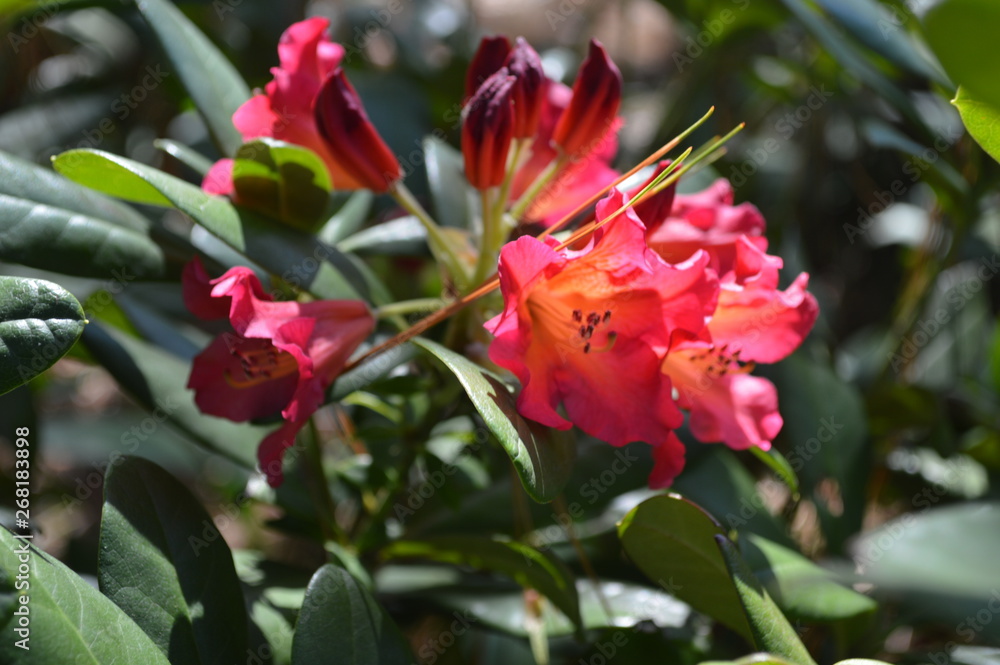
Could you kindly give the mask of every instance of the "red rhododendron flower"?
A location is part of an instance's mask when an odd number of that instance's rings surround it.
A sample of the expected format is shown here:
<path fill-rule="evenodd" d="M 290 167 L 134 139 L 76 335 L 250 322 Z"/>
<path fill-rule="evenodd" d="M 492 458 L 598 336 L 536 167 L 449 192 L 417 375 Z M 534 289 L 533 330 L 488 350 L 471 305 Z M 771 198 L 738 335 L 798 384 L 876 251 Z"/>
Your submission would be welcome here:
<path fill-rule="evenodd" d="M 514 111 L 511 101 L 512 90 L 516 79 L 508 73 L 507 68 L 501 68 L 489 77 L 478 89 L 466 107 L 462 127 L 462 146 L 466 178 L 473 187 L 481 190 L 501 185 L 505 177 L 508 154 L 512 138 Z"/>
<path fill-rule="evenodd" d="M 228 318 L 234 331 L 220 335 L 194 360 L 187 387 L 195 391 L 195 401 L 202 412 L 236 421 L 243 421 L 270 416 L 280 412 L 286 423 L 264 439 L 258 449 L 258 460 L 271 485 L 276 486 L 282 482 L 281 460 L 284 450 L 293 444 L 298 431 L 323 402 L 325 391 L 341 371 L 349 357 L 373 330 L 374 320 L 366 305 L 360 301 L 274 302 L 264 291 L 259 280 L 248 267 L 233 267 L 219 278 L 210 279 L 197 257 L 184 269 L 183 290 L 186 307 L 202 319 Z"/>
<path fill-rule="evenodd" d="M 761 250 L 767 250 L 767 241 L 764 236 L 765 220 L 757 208 L 748 202 L 733 206 L 734 196 L 729 180 L 719 178 L 709 188 L 694 194 L 675 194 L 669 216 L 651 217 L 643 210 L 641 218 L 647 227 L 647 243 L 666 260 L 671 262 L 684 260 L 698 249 L 704 249 L 711 257 L 711 267 L 721 275 L 732 269 L 737 241 L 744 236 Z"/>
<path fill-rule="evenodd" d="M 622 86 L 622 75 L 598 40 L 591 39 L 588 56 L 581 65 L 573 87 L 573 95 L 569 105 L 560 118 L 553 132 L 553 141 L 566 155 L 576 158 L 589 154 L 608 132 L 613 130 L 621 100 Z"/>
<path fill-rule="evenodd" d="M 313 151 L 323 160 L 337 189 L 375 188 L 384 191 L 387 185 L 385 175 L 392 179 L 399 176 L 398 164 L 364 113 L 357 95 L 346 81 L 328 82 L 338 70 L 344 54 L 344 47 L 331 41 L 326 33 L 330 23 L 327 18 L 315 17 L 291 25 L 282 35 L 278 48 L 280 67 L 272 68 L 273 80 L 265 86 L 265 94 L 256 95 L 241 106 L 234 114 L 233 121 L 245 141 L 260 137 L 269 137 L 303 146 Z M 217 162 L 205 177 L 202 186 L 208 193 L 233 195 L 232 160 L 225 159 Z M 341 130 L 322 132 L 317 124 L 313 109 L 324 84 L 328 87 L 334 86 L 339 94 L 328 93 L 324 112 L 330 115 L 329 127 L 337 123 L 345 124 Z M 373 182 L 366 169 L 372 161 L 379 177 Z"/>
<path fill-rule="evenodd" d="M 561 126 L 563 149 L 573 158 L 535 199 L 522 216 L 527 221 L 538 221 L 548 226 L 570 212 L 595 192 L 610 184 L 619 174 L 609 166 L 618 149 L 616 134 L 622 123 L 616 116 L 621 87 L 620 73 L 597 42 L 592 42 L 590 56 L 581 66 L 574 89 L 545 77 L 537 53 L 520 37 L 513 49 L 505 37 L 490 37 L 483 39 L 467 73 L 467 97 L 472 97 L 482 82 L 502 67 L 506 67 L 515 80 L 512 95 L 514 106 L 514 138 L 531 139 L 530 156 L 515 172 L 510 194 L 514 200 L 526 192 L 552 162 L 560 156 L 560 149 L 554 141 L 557 126 Z"/>
<path fill-rule="evenodd" d="M 707 252 L 711 257 L 710 267 L 721 277 L 718 303 L 704 333 L 696 339 L 683 340 L 672 347 L 662 367 L 679 391 L 679 405 L 691 413 L 689 427 L 694 437 L 703 442 L 721 441 L 738 450 L 756 446 L 767 449 L 782 426 L 775 387 L 768 380 L 748 375 L 755 362 L 777 362 L 793 352 L 809 333 L 819 312 L 815 298 L 806 291 L 809 276 L 803 273 L 784 291 L 778 290 L 778 272 L 782 265 L 781 258 L 765 254 L 764 219 L 750 203 L 733 206 L 732 190 L 727 181 L 719 180 L 709 189 L 694 195 L 677 195 L 668 217 L 659 223 L 651 222 L 650 246 L 666 260 L 685 260 L 694 253 Z"/>
<path fill-rule="evenodd" d="M 593 151 L 568 164 L 536 198 L 523 216 L 526 221 L 538 221 L 548 227 L 574 210 L 578 205 L 615 180 L 620 174 L 609 165 L 618 150 L 616 134 L 621 121 L 616 121 L 612 128 L 593 147 Z M 570 103 L 573 93 L 569 87 L 557 82 L 547 81 L 545 97 L 541 107 L 538 130 L 531 146 L 531 155 L 515 174 L 511 192 L 513 198 L 519 198 L 559 154 L 552 143 L 552 134 L 556 124 Z"/>
<path fill-rule="evenodd" d="M 641 222 L 630 209 L 594 233 L 588 245 L 580 251 L 554 249 L 556 241 L 525 236 L 502 248 L 499 269 L 505 310 L 485 325 L 496 336 L 489 349 L 490 360 L 516 374 L 523 386 L 517 402 L 519 413 L 543 424 L 565 430 L 572 425 L 617 447 L 633 441 L 646 441 L 655 447 L 656 464 L 650 481 L 660 486 L 669 482 L 683 464 L 683 448 L 671 432 L 684 421 L 672 397 L 671 380 L 660 367 L 674 339 L 696 336 L 714 309 L 718 291 L 717 279 L 706 268 L 708 256 L 702 252 L 680 265 L 668 265 L 646 246 Z M 622 207 L 625 197 L 615 190 L 596 207 L 599 220 Z M 556 411 L 560 404 L 565 408 L 565 418 Z"/>

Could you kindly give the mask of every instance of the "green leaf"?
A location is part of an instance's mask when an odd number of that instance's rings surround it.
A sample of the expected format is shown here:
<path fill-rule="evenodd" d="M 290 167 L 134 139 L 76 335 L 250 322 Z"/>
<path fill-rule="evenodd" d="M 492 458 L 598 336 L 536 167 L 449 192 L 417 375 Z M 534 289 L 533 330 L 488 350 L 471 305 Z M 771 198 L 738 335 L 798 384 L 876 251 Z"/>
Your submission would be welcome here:
<path fill-rule="evenodd" d="M 331 658 L 345 665 L 410 665 L 414 660 L 404 639 L 396 626 L 363 585 L 342 568 L 327 564 L 320 568 L 310 581 L 296 626 L 292 647 L 292 665 L 325 665 L 331 662 Z"/>
<path fill-rule="evenodd" d="M 463 154 L 441 139 L 434 136 L 426 136 L 423 142 L 425 162 L 430 193 L 436 218 L 441 225 L 468 229 L 470 221 L 478 213 L 475 209 L 479 197 L 465 179 Z"/>
<path fill-rule="evenodd" d="M 95 323 L 88 326 L 81 342 L 91 354 L 134 399 L 152 412 L 155 420 L 168 422 L 208 449 L 219 453 L 247 469 L 255 469 L 257 445 L 272 428 L 234 422 L 202 414 L 194 402 L 194 393 L 186 388 L 190 367 L 190 360 L 177 357 L 143 341 Z M 133 436 L 122 441 L 133 441 L 136 447 L 140 442 Z"/>
<path fill-rule="evenodd" d="M 0 194 L 0 259 L 46 270 L 85 277 L 129 279 L 157 277 L 163 275 L 164 257 L 161 249 L 145 234 L 69 210 L 49 206 Z"/>
<path fill-rule="evenodd" d="M 788 487 L 793 495 L 798 495 L 799 489 L 798 479 L 788 460 L 779 451 L 773 447 L 765 451 L 755 445 L 749 449 L 751 453 L 769 467 Z"/>
<path fill-rule="evenodd" d="M 633 562 L 652 580 L 697 610 L 709 615 L 752 641 L 752 632 L 724 560 L 713 538 L 723 536 L 723 528 L 698 506 L 676 495 L 669 494 L 651 498 L 636 507 L 619 523 L 618 533 L 625 551 Z"/>
<path fill-rule="evenodd" d="M 53 208 L 71 210 L 91 218 L 99 219 L 137 231 L 145 231 L 149 226 L 149 221 L 130 207 L 64 178 L 54 172 L 0 151 L 0 194 L 27 200 Z"/>
<path fill-rule="evenodd" d="M 179 142 L 169 139 L 155 139 L 153 142 L 154 147 L 164 151 L 202 176 L 206 175 L 213 165 L 211 161 L 190 147 Z"/>
<path fill-rule="evenodd" d="M 366 228 L 344 239 L 337 244 L 340 251 L 386 255 L 422 256 L 427 254 L 428 236 L 426 229 L 415 216 L 405 216 Z"/>
<path fill-rule="evenodd" d="M 7 392 L 36 376 L 51 366 L 70 350 L 82 333 L 86 322 L 84 312 L 75 298 L 61 287 L 48 281 L 16 277 L 0 276 L 0 394 Z"/>
<path fill-rule="evenodd" d="M 872 613 L 877 609 L 877 603 L 869 597 L 856 592 L 835 582 L 831 573 L 821 568 L 797 552 L 754 534 L 748 534 L 740 539 L 741 554 L 757 578 L 762 582 L 781 609 L 792 618 L 815 622 L 828 622 L 841 621 Z"/>
<path fill-rule="evenodd" d="M 968 132 L 983 149 L 996 161 L 1000 161 L 1000 107 L 976 99 L 964 86 L 960 86 L 952 103 L 955 105 Z"/>
<path fill-rule="evenodd" d="M 12 665 L 51 665 L 55 663 L 73 663 L 98 665 L 106 663 L 142 663 L 146 665 L 169 665 L 169 661 L 143 631 L 111 601 L 69 568 L 44 552 L 36 549 L 4 529 L 0 529 L 0 567 L 10 579 L 23 563 L 28 566 L 27 578 L 31 586 L 20 595 L 29 597 L 30 627 L 29 651 L 15 645 L 19 637 L 9 629 L 0 643 L 0 662 Z"/>
<path fill-rule="evenodd" d="M 215 139 L 225 154 L 232 155 L 242 143 L 242 137 L 233 124 L 232 117 L 241 104 L 250 98 L 250 90 L 233 66 L 197 27 L 173 4 L 164 0 L 136 0 L 136 5 L 156 36 Z"/>
<path fill-rule="evenodd" d="M 204 664 L 241 661 L 247 649 L 247 614 L 230 550 L 207 512 L 184 485 L 156 464 L 137 457 L 127 457 L 111 469 L 104 482 L 105 500 L 101 522 L 98 577 L 101 591 L 132 618 L 173 663 Z"/>
<path fill-rule="evenodd" d="M 938 485 L 925 486 L 909 501 L 916 512 L 908 513 L 858 537 L 850 549 L 855 562 L 860 567 L 862 579 L 876 584 L 876 591 L 900 602 L 907 614 L 922 620 L 958 624 L 994 601 L 1000 585 L 1000 569 L 996 564 L 996 552 L 1000 551 L 1000 502 L 966 502 L 945 507 L 933 508 L 947 491 Z M 984 639 L 997 640 L 1000 635 L 996 622 L 981 624 Z"/>
<path fill-rule="evenodd" d="M 221 240 L 271 272 L 321 298 L 332 299 L 356 299 L 367 292 L 364 278 L 349 258 L 334 248 L 317 241 L 310 235 L 237 208 L 227 198 L 208 194 L 198 187 L 146 165 L 109 153 L 93 150 L 72 150 L 54 157 L 53 163 L 56 169 L 74 181 L 129 201 L 152 205 L 176 207 Z"/>
<path fill-rule="evenodd" d="M 233 164 L 232 177 L 235 190 L 240 204 L 261 212 L 298 228 L 312 230 L 323 218 L 329 202 L 332 183 L 327 168 L 320 157 L 307 148 L 269 138 L 259 138 L 242 145 L 237 152 Z"/>
<path fill-rule="evenodd" d="M 445 536 L 420 540 L 398 541 L 390 545 L 381 552 L 385 558 L 418 558 L 501 573 L 509 576 L 523 586 L 535 589 L 546 597 L 569 618 L 578 629 L 582 627 L 579 598 L 573 574 L 559 559 L 549 552 L 543 552 L 520 542 L 477 536 Z"/>
<path fill-rule="evenodd" d="M 575 450 L 571 439 L 560 432 L 525 419 L 517 412 L 514 398 L 509 388 L 495 375 L 476 365 L 466 358 L 432 341 L 422 338 L 414 338 L 413 343 L 429 352 L 445 364 L 456 376 L 486 424 L 510 457 L 525 489 L 532 498 L 543 503 L 553 500 L 564 487 L 572 471 Z"/>
<path fill-rule="evenodd" d="M 992 0 L 945 0 L 932 7 L 924 17 L 924 30 L 928 43 L 954 82 L 968 90 L 974 98 L 979 99 L 995 108 L 1000 108 L 1000 82 L 997 78 L 995 65 L 996 30 L 1000 23 L 1000 5 Z"/>
<path fill-rule="evenodd" d="M 335 245 L 343 239 L 351 235 L 361 228 L 369 213 L 374 196 L 370 190 L 357 190 L 350 194 L 340 209 L 335 212 L 317 233 L 318 239 L 330 245 Z"/>
<path fill-rule="evenodd" d="M 863 44 L 895 64 L 945 86 L 949 85 L 947 78 L 916 46 L 913 38 L 903 22 L 899 18 L 901 12 L 892 13 L 886 7 L 875 0 L 818 0 L 819 4 L 835 19 Z"/>
<path fill-rule="evenodd" d="M 743 606 L 753 635 L 754 644 L 759 648 L 784 658 L 798 665 L 816 665 L 792 627 L 751 572 L 745 561 L 741 558 L 735 545 L 723 535 L 718 535 L 714 538 L 720 550 Z"/>

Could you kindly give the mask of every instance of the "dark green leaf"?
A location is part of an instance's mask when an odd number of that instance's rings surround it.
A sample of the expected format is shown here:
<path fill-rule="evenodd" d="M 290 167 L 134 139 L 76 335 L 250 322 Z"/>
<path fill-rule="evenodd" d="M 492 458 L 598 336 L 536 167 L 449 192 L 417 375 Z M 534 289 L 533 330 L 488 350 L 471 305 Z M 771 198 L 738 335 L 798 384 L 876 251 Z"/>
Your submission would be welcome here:
<path fill-rule="evenodd" d="M 109 153 L 93 150 L 73 150 L 57 156 L 53 162 L 56 169 L 75 181 L 126 200 L 153 205 L 176 207 L 221 240 L 268 270 L 294 285 L 300 286 L 318 297 L 328 299 L 357 298 L 366 291 L 365 281 L 355 265 L 344 255 L 334 248 L 317 241 L 310 235 L 237 208 L 227 198 L 208 194 L 198 187 L 146 165 Z"/>
<path fill-rule="evenodd" d="M 414 659 L 397 627 L 366 589 L 344 569 L 328 564 L 320 568 L 310 581 L 298 620 L 292 646 L 292 664 L 297 665 L 325 665 L 334 660 L 345 665 L 410 665 Z"/>
<path fill-rule="evenodd" d="M 972 96 L 995 108 L 1000 108 L 1000 83 L 996 75 L 995 61 L 996 29 L 1000 22 L 1000 5 L 992 0 L 945 0 L 932 7 L 924 17 L 924 25 L 927 41 L 945 69 L 956 84 L 967 89 Z"/>
<path fill-rule="evenodd" d="M 723 528 L 698 506 L 676 495 L 662 495 L 647 500 L 631 511 L 619 524 L 618 531 L 623 547 L 630 558 L 650 579 L 697 610 L 709 615 L 751 640 L 752 632 L 732 580 L 714 538 L 723 536 Z"/>
<path fill-rule="evenodd" d="M 970 134 L 983 149 L 996 161 L 1000 161 L 1000 107 L 975 99 L 972 95 L 964 86 L 960 86 L 952 103 L 957 107 L 961 116 L 963 123 Z"/>
<path fill-rule="evenodd" d="M 56 208 L 25 199 L 15 198 L 0 194 L 0 259 L 50 271 L 87 277 L 114 278 L 121 280 L 141 279 L 161 276 L 164 266 L 163 252 L 146 234 L 81 214 L 70 209 Z"/>
<path fill-rule="evenodd" d="M 26 382 L 51 366 L 70 350 L 82 333 L 86 321 L 82 308 L 73 296 L 57 285 L 43 280 L 0 276 L 0 395 Z"/>
<path fill-rule="evenodd" d="M 758 580 L 754 577 L 746 563 L 740 556 L 736 546 L 723 535 L 717 535 L 714 539 L 721 551 L 724 561 L 743 606 L 753 635 L 753 641 L 757 647 L 784 658 L 798 665 L 816 665 L 814 661 L 790 624 L 768 595 Z"/>
<path fill-rule="evenodd" d="M 518 414 L 513 396 L 510 390 L 499 378 L 476 365 L 466 358 L 430 340 L 416 337 L 413 342 L 439 359 L 454 373 L 491 431 L 511 458 L 522 483 L 527 491 L 537 502 L 548 502 L 555 498 L 565 485 L 572 470 L 574 455 L 573 442 L 561 432 L 542 426 L 523 418 Z"/>
<path fill-rule="evenodd" d="M 0 529 L 0 566 L 11 578 L 22 563 L 27 563 L 30 588 L 25 589 L 30 615 L 29 651 L 18 647 L 15 640 L 22 639 L 11 630 L 5 631 L 5 639 L 0 640 L 0 662 L 12 665 L 52 665 L 58 663 L 72 663 L 99 665 L 107 663 L 141 663 L 145 665 L 169 665 L 169 661 L 143 631 L 113 603 L 73 571 L 44 552 L 27 545 L 29 541 L 19 540 L 5 529 Z"/>
<path fill-rule="evenodd" d="M 173 663 L 202 664 L 237 662 L 244 658 L 247 647 L 247 617 L 243 598 L 229 548 L 209 515 L 184 485 L 154 463 L 140 458 L 127 457 L 111 469 L 105 480 L 105 502 L 102 516 L 99 555 L 99 581 L 101 591 L 135 621 Z"/>
<path fill-rule="evenodd" d="M 99 219 L 137 231 L 145 231 L 149 225 L 148 220 L 128 206 L 66 179 L 53 172 L 0 151 L 0 194 L 27 200 L 53 208 L 71 210 L 91 218 Z"/>
<path fill-rule="evenodd" d="M 445 536 L 416 541 L 396 541 L 382 551 L 385 558 L 416 558 L 468 566 L 481 570 L 501 573 L 509 576 L 523 586 L 535 589 L 545 596 L 569 618 L 578 629 L 582 627 L 579 599 L 573 574 L 558 558 L 548 552 L 543 552 L 519 542 L 476 536 Z"/>
<path fill-rule="evenodd" d="M 242 145 L 237 152 L 233 163 L 232 178 L 237 197 L 241 204 L 299 228 L 311 230 L 323 219 L 329 202 L 332 185 L 329 173 L 321 158 L 307 148 L 268 138 L 259 138 Z"/>
<path fill-rule="evenodd" d="M 225 154 L 233 155 L 243 141 L 232 122 L 232 116 L 242 103 L 250 98 L 250 91 L 234 67 L 198 28 L 173 4 L 164 0 L 136 0 L 136 5 L 156 36 L 211 132 Z"/>

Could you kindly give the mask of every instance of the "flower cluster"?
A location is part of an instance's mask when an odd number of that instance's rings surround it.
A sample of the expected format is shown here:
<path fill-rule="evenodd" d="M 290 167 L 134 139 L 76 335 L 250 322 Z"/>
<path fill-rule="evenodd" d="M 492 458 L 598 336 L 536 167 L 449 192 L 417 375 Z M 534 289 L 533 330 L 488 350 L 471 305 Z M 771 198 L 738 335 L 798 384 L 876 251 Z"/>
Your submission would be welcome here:
<path fill-rule="evenodd" d="M 651 487 L 667 487 L 683 466 L 684 449 L 673 431 L 683 423 L 682 409 L 690 412 L 689 429 L 700 442 L 722 442 L 738 450 L 756 446 L 767 449 L 782 425 L 775 388 L 769 381 L 749 374 L 755 362 L 776 362 L 791 353 L 811 330 L 819 311 L 814 297 L 806 291 L 809 276 L 802 274 L 784 291 L 777 289 L 781 258 L 767 255 L 761 214 L 749 204 L 734 206 L 729 184 L 722 179 L 703 193 L 674 196 L 670 189 L 654 196 L 669 199 L 663 216 L 641 218 L 639 214 L 665 210 L 661 200 L 630 207 L 627 196 L 616 189 L 596 207 L 599 226 L 584 249 L 559 249 L 555 241 L 524 236 L 502 248 L 499 270 L 505 310 L 485 325 L 496 336 L 489 352 L 492 361 L 514 373 L 523 385 L 517 407 L 524 416 L 561 430 L 574 426 L 617 447 L 638 440 L 653 445 L 655 464 L 649 479 Z"/>
<path fill-rule="evenodd" d="M 764 218 L 751 204 L 734 205 L 732 189 L 725 179 L 694 195 L 676 194 L 672 185 L 631 204 L 644 185 L 627 192 L 615 188 L 596 206 L 595 225 L 584 246 L 525 235 L 509 243 L 502 213 L 549 227 L 620 178 L 610 164 L 615 152 L 623 78 L 601 45 L 594 40 L 571 88 L 545 77 L 539 55 L 522 39 L 484 38 L 468 70 L 461 140 L 467 181 L 484 195 L 478 276 L 485 278 L 498 262 L 503 311 L 485 324 L 493 336 L 488 357 L 521 380 L 518 409 L 527 418 L 561 430 L 575 426 L 617 447 L 640 440 L 654 446 L 653 487 L 668 486 L 683 466 L 684 448 L 674 432 L 686 421 L 694 438 L 738 448 L 768 447 L 782 425 L 774 385 L 749 373 L 757 362 L 778 362 L 797 348 L 813 326 L 819 310 L 803 273 L 784 290 L 777 288 L 782 259 L 767 254 Z M 195 360 L 189 383 L 203 412 L 243 422 L 280 413 L 286 422 L 263 441 L 257 454 L 272 486 L 281 482 L 281 457 L 351 355 L 374 329 L 374 317 L 361 301 L 272 302 L 251 270 L 238 267 L 213 280 L 197 260 L 184 271 L 184 293 L 189 310 L 204 319 L 228 318 L 234 331 L 220 336 Z M 291 26 L 282 37 L 273 81 L 235 113 L 234 122 L 246 139 L 268 136 L 310 148 L 326 163 L 336 187 L 392 191 L 402 203 L 399 164 L 368 119 L 340 65 L 344 49 L 326 37 L 327 20 L 315 18 Z M 234 196 L 231 161 L 221 160 L 202 184 L 210 192 Z M 436 227 L 426 214 L 420 216 L 430 232 Z M 671 166 L 661 161 L 651 179 Z"/>

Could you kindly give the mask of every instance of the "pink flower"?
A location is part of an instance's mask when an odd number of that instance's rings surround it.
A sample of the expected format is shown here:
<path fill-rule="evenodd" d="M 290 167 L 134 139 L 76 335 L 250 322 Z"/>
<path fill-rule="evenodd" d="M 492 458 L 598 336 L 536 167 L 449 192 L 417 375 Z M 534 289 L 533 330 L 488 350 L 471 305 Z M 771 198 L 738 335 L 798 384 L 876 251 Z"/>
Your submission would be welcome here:
<path fill-rule="evenodd" d="M 242 105 L 233 116 L 233 122 L 245 141 L 260 137 L 269 137 L 303 146 L 313 151 L 324 161 L 336 189 L 376 188 L 384 192 L 387 181 L 398 177 L 398 164 L 364 113 L 360 100 L 339 69 L 344 53 L 343 47 L 331 41 L 326 33 L 330 22 L 325 18 L 315 17 L 291 25 L 283 34 L 278 46 L 279 66 L 271 69 L 274 79 L 265 86 L 265 94 L 256 95 Z M 203 180 L 202 186 L 208 193 L 233 195 L 232 160 L 224 159 L 216 163 Z M 325 103 L 317 110 L 316 99 L 326 88 Z M 328 120 L 325 126 L 318 126 L 315 112 Z M 370 177 L 369 166 L 377 172 L 375 178 Z"/>
<path fill-rule="evenodd" d="M 195 391 L 195 402 L 204 413 L 237 421 L 245 421 L 281 413 L 286 423 L 264 439 L 258 449 L 258 460 L 271 485 L 278 486 L 282 481 L 281 460 L 284 450 L 293 444 L 298 431 L 322 404 L 326 390 L 341 371 L 349 357 L 374 328 L 374 320 L 366 305 L 360 301 L 273 302 L 249 268 L 233 267 L 219 278 L 211 280 L 197 258 L 186 266 L 183 275 L 184 303 L 193 314 L 204 319 L 228 318 L 234 331 L 220 335 L 194 360 L 187 387 Z"/>
<path fill-rule="evenodd" d="M 671 380 L 660 367 L 673 341 L 698 335 L 715 306 L 718 288 L 714 275 L 705 269 L 709 257 L 702 252 L 681 265 L 669 265 L 645 246 L 643 225 L 630 210 L 598 230 L 584 250 L 557 250 L 551 237 L 542 241 L 525 235 L 502 249 L 499 269 L 505 310 L 485 325 L 496 336 L 489 349 L 490 360 L 516 374 L 523 387 L 516 403 L 521 414 L 545 425 L 567 430 L 573 423 L 587 433 L 618 447 L 635 440 L 654 445 L 656 462 L 650 481 L 660 486 L 669 482 L 683 464 L 683 448 L 671 432 L 684 420 L 673 399 Z M 599 220 L 623 206 L 625 196 L 615 190 L 596 207 Z M 556 411 L 561 403 L 567 417 Z"/>
<path fill-rule="evenodd" d="M 669 215 L 652 217 L 643 211 L 641 217 L 647 228 L 647 243 L 668 262 L 681 261 L 692 255 L 697 249 L 704 249 L 711 257 L 710 265 L 720 276 L 732 269 L 737 241 L 744 236 L 761 250 L 767 250 L 767 241 L 764 236 L 765 220 L 757 208 L 748 202 L 733 206 L 734 197 L 732 188 L 727 179 L 718 179 L 709 188 L 694 194 L 675 194 Z"/>
<path fill-rule="evenodd" d="M 777 362 L 793 352 L 809 333 L 818 315 L 818 306 L 814 297 L 806 291 L 809 276 L 803 273 L 784 291 L 778 290 L 778 272 L 782 265 L 781 258 L 767 255 L 759 245 L 767 243 L 762 236 L 735 235 L 730 229 L 753 221 L 751 228 L 763 228 L 763 219 L 754 207 L 746 207 L 738 213 L 717 204 L 705 218 L 712 218 L 700 228 L 703 245 L 690 238 L 676 245 L 653 245 L 658 252 L 666 246 L 668 257 L 685 257 L 687 251 L 711 253 L 715 270 L 721 271 L 718 303 L 704 333 L 697 339 L 684 340 L 672 347 L 663 364 L 663 371 L 671 377 L 679 395 L 678 405 L 691 413 L 689 427 L 694 437 L 703 442 L 720 441 L 737 450 L 754 446 L 767 450 L 783 423 L 774 386 L 768 380 L 748 375 L 756 362 Z M 682 209 L 698 220 L 698 206 Z M 716 184 L 716 192 L 728 190 Z"/>

